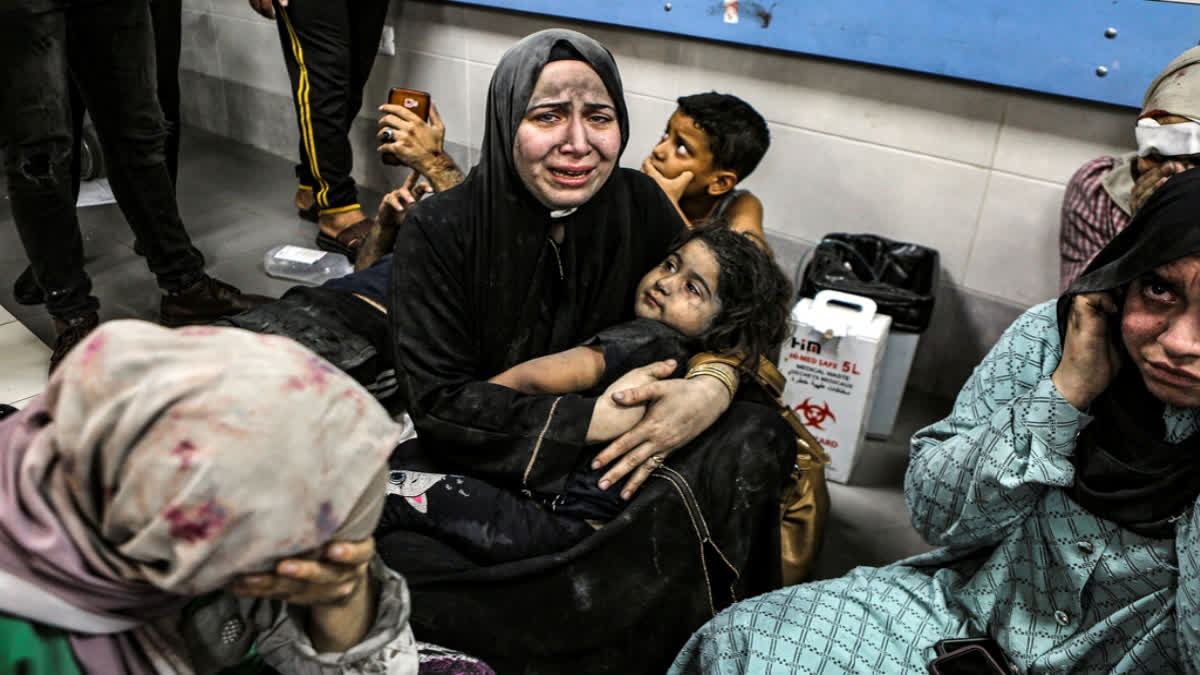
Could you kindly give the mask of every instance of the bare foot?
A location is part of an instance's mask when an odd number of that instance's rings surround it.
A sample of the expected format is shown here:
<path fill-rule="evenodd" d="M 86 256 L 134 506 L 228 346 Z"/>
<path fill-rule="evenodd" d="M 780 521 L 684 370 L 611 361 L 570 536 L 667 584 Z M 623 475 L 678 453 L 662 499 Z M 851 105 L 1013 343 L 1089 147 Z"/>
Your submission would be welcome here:
<path fill-rule="evenodd" d="M 355 209 L 347 212 L 332 214 L 326 214 L 319 217 L 318 224 L 321 231 L 330 236 L 335 237 L 342 231 L 348 227 L 367 218 L 361 209 Z"/>
<path fill-rule="evenodd" d="M 315 197 L 313 191 L 311 190 L 298 189 L 295 196 L 295 204 L 298 210 L 310 210 L 315 204 Z"/>

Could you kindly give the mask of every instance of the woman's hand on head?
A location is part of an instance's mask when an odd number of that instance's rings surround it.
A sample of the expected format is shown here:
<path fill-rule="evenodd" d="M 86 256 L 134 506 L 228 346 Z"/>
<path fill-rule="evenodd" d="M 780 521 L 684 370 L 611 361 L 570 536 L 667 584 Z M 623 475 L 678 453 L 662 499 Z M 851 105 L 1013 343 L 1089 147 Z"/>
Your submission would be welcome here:
<path fill-rule="evenodd" d="M 714 423 L 730 406 L 731 396 L 727 387 L 714 377 L 698 377 L 691 379 L 676 379 L 662 380 L 613 394 L 612 398 L 622 406 L 648 405 L 648 410 L 640 422 L 600 453 L 593 462 L 593 468 L 605 466 L 619 459 L 601 479 L 600 485 L 604 490 L 628 474 L 629 479 L 622 491 L 622 499 L 630 499 L 650 475 L 674 452 L 688 443 Z"/>
<path fill-rule="evenodd" d="M 667 178 L 653 165 L 651 157 L 647 157 L 644 161 L 641 168 L 642 172 L 654 179 L 673 202 L 678 205 L 687 188 L 694 176 L 693 171 L 684 171 L 678 176 L 674 178 Z"/>
<path fill-rule="evenodd" d="M 1068 318 L 1062 358 L 1051 378 L 1059 392 L 1076 409 L 1085 410 L 1096 397 L 1106 389 L 1115 377 L 1121 365 L 1120 352 L 1117 345 L 1121 335 L 1110 335 L 1111 318 L 1119 314 L 1119 308 L 1110 293 L 1101 292 L 1076 295 L 1073 299 Z"/>
<path fill-rule="evenodd" d="M 380 118 L 377 138 L 380 143 L 376 150 L 381 153 L 392 153 L 405 165 L 428 174 L 432 163 L 442 156 L 445 128 L 435 105 L 430 104 L 430 119 L 428 123 L 409 110 L 399 105 L 385 104 L 378 108 L 384 115 Z M 387 131 L 391 131 L 391 142 L 385 140 L 384 136 Z"/>
<path fill-rule="evenodd" d="M 334 541 L 324 546 L 319 559 L 292 558 L 279 561 L 273 573 L 244 576 L 235 581 L 231 589 L 235 595 L 281 600 L 290 604 L 316 606 L 344 604 L 365 588 L 368 568 L 375 552 L 374 538 L 358 541 Z"/>

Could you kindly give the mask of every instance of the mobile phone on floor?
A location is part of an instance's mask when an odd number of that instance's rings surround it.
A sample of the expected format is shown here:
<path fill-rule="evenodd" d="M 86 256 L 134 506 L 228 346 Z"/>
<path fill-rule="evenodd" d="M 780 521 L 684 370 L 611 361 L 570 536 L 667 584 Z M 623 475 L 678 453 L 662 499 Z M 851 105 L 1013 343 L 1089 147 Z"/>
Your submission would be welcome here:
<path fill-rule="evenodd" d="M 411 111 L 425 122 L 429 121 L 430 99 L 430 93 L 418 90 L 401 88 L 392 88 L 389 93 L 388 103 L 392 105 L 399 105 Z M 403 164 L 394 153 L 383 153 L 381 157 L 384 164 L 395 166 Z"/>
<path fill-rule="evenodd" d="M 972 637 L 970 638 L 955 638 L 938 641 L 934 646 L 935 653 L 940 656 L 950 654 L 964 648 L 974 646 L 984 649 L 992 659 L 1010 673 L 1019 673 L 995 640 L 989 637 Z"/>
<path fill-rule="evenodd" d="M 928 664 L 927 668 L 930 675 L 1010 675 L 1009 671 L 998 663 L 982 646 L 973 645 L 958 649 L 937 657 Z"/>

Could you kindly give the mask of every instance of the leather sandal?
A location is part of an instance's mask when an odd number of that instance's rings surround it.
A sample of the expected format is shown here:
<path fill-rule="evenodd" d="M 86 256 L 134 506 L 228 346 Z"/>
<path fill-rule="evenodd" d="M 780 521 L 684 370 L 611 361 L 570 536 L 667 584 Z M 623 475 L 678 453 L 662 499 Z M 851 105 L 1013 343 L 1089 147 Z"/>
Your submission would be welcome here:
<path fill-rule="evenodd" d="M 348 226 L 334 237 L 319 230 L 316 240 L 316 245 L 319 249 L 331 252 L 340 253 L 346 256 L 351 263 L 355 262 L 358 251 L 366 240 L 374 224 L 372 218 L 366 218 Z"/>

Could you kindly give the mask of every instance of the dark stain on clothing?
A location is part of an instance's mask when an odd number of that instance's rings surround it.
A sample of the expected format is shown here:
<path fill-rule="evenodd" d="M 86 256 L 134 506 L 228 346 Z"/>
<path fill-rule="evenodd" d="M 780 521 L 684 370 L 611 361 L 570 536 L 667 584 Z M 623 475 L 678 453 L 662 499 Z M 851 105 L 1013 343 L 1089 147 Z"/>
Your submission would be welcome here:
<path fill-rule="evenodd" d="M 197 450 L 195 444 L 188 440 L 183 440 L 171 451 L 171 455 L 180 458 L 179 471 L 188 471 L 191 467 L 191 461 L 193 453 Z"/>
<path fill-rule="evenodd" d="M 187 506 L 174 506 L 166 510 L 163 515 L 169 524 L 169 536 L 192 543 L 202 540 L 208 539 L 218 532 L 226 521 L 227 515 L 226 509 L 211 499 L 204 504 Z"/>
<path fill-rule="evenodd" d="M 321 503 L 315 522 L 319 539 L 326 540 L 332 537 L 338 527 L 338 523 L 334 516 L 332 506 L 328 500 Z"/>

